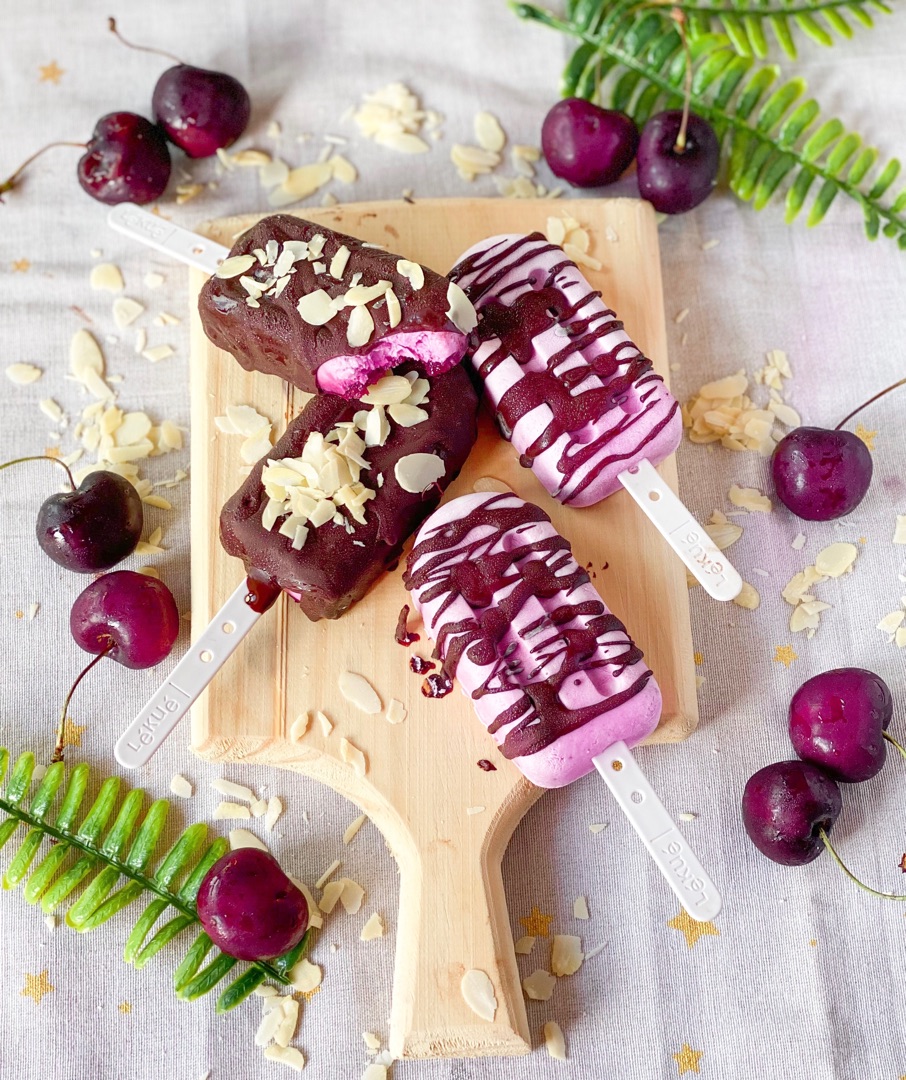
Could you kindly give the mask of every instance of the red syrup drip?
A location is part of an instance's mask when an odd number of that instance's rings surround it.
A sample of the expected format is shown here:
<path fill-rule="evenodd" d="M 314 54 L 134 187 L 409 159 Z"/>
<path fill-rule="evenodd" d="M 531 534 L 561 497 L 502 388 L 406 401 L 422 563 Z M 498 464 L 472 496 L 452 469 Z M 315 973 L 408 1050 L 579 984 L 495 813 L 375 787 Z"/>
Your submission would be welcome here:
<path fill-rule="evenodd" d="M 246 580 L 246 585 L 248 590 L 245 601 L 252 610 L 260 614 L 266 612 L 276 601 L 282 590 L 277 584 L 270 580 L 262 580 L 249 576 Z"/>
<path fill-rule="evenodd" d="M 486 772 L 496 771 L 497 767 L 488 759 L 480 759 L 477 764 L 479 768 Z"/>
<path fill-rule="evenodd" d="M 409 605 L 404 605 L 399 616 L 395 632 L 395 641 L 402 646 L 407 647 L 420 640 L 420 635 L 414 632 L 409 631 L 407 625 L 407 621 L 410 610 Z"/>
<path fill-rule="evenodd" d="M 549 600 L 562 593 L 568 596 L 590 579 L 582 568 L 566 570 L 573 557 L 567 540 L 555 534 L 528 543 L 517 538 L 533 524 L 550 520 L 543 510 L 527 502 L 515 507 L 500 506 L 509 496 L 493 496 L 463 519 L 447 523 L 412 548 L 404 584 L 426 604 L 443 597 L 436 616 L 438 653 L 443 659 L 443 673 L 456 671 L 464 654 L 477 666 L 491 666 L 491 674 L 471 695 L 477 699 L 489 694 L 522 690 L 522 695 L 487 727 L 492 734 L 512 724 L 500 748 L 505 757 L 514 758 L 537 752 L 561 737 L 623 704 L 643 689 L 653 674 L 648 669 L 622 690 L 585 708 L 567 709 L 558 695 L 562 684 L 576 673 L 609 666 L 617 677 L 644 658 L 622 624 L 598 599 L 563 604 L 524 629 L 527 638 L 540 628 L 563 629 L 554 636 L 539 634 L 539 643 L 530 649 L 539 666 L 531 672 L 517 671 L 501 652 L 500 643 L 528 599 Z M 626 647 L 616 658 L 595 658 L 598 640 L 619 632 Z M 468 604 L 473 616 L 454 623 L 443 622 L 442 615 L 459 596 Z M 540 681 L 530 681 L 560 656 L 558 672 Z M 464 558 L 450 565 L 450 551 L 464 549 Z M 583 628 L 570 630 L 569 624 L 581 617 Z M 479 539 L 465 542 L 472 533 L 479 533 Z M 505 535 L 513 542 L 502 544 Z"/>
<path fill-rule="evenodd" d="M 424 674 L 431 671 L 435 668 L 436 664 L 429 660 L 418 655 L 414 655 L 410 658 L 409 665 L 412 672 L 418 675 Z"/>
<path fill-rule="evenodd" d="M 503 393 L 494 410 L 504 437 L 509 439 L 518 422 L 541 405 L 548 406 L 552 414 L 548 426 L 520 457 L 520 464 L 530 469 L 535 458 L 551 447 L 562 435 L 577 432 L 613 410 L 624 410 L 611 428 L 590 442 L 567 442 L 556 468 L 565 482 L 616 438 L 645 419 L 645 401 L 663 380 L 653 372 L 651 361 L 640 353 L 629 361 L 617 354 L 625 351 L 625 342 L 588 360 L 585 355 L 597 340 L 624 327 L 611 310 L 582 314 L 601 294 L 592 290 L 577 300 L 570 300 L 554 282 L 561 271 L 572 264 L 566 259 L 550 268 L 542 288 L 533 288 L 509 304 L 495 298 L 479 303 L 504 275 L 547 251 L 560 251 L 553 245 L 537 248 L 544 237 L 537 233 L 519 239 L 479 267 L 488 254 L 482 250 L 459 264 L 450 275 L 456 282 L 477 272 L 477 278 L 464 289 L 479 311 L 479 323 L 472 335 L 473 352 L 483 342 L 498 339 L 498 347 L 480 363 L 479 373 L 485 382 L 499 365 L 511 356 L 524 370 L 535 356 L 534 339 L 556 325 L 567 332 L 567 344 L 548 359 L 545 371 L 523 371 L 523 377 Z M 670 423 L 679 405 L 675 402 L 665 417 L 649 432 L 641 437 L 631 455 L 608 455 L 592 468 L 566 502 L 571 501 L 615 461 L 636 454 Z M 592 370 L 605 385 L 576 394 L 575 390 Z M 561 370 L 576 353 L 586 361 L 566 371 Z M 508 257 L 523 247 L 529 249 L 513 262 Z M 640 400 L 633 401 L 633 388 Z"/>
<path fill-rule="evenodd" d="M 430 674 L 424 681 L 421 688 L 422 694 L 426 697 L 434 699 L 446 697 L 453 689 L 453 680 L 444 672 Z"/>

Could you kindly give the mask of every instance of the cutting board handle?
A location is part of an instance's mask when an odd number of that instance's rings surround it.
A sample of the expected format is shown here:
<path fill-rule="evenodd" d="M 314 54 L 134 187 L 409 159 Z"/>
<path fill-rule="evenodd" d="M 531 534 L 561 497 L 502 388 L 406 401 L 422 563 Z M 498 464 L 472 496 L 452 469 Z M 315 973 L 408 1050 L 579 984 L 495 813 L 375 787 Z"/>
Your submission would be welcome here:
<path fill-rule="evenodd" d="M 471 847 L 480 854 L 470 866 L 467 845 L 459 845 L 455 837 L 423 836 L 395 848 L 401 876 L 394 986 L 389 1049 L 395 1057 L 415 1058 L 519 1055 L 531 1052 L 525 1006 L 516 962 L 501 872 L 502 855 L 516 825 L 538 792 L 524 780 L 493 818 L 487 810 L 468 817 L 466 827 L 474 829 L 484 841 Z M 475 968 L 488 974 L 497 1002 L 493 1020 L 484 1019 L 472 1010 L 463 997 L 461 983 L 465 972 Z"/>

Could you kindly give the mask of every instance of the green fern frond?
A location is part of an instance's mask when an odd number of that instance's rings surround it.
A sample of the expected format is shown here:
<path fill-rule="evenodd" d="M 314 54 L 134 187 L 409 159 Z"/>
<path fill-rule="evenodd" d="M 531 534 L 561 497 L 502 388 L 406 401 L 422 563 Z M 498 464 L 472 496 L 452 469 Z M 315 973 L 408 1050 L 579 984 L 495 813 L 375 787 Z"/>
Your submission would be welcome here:
<path fill-rule="evenodd" d="M 819 224 L 838 195 L 850 198 L 862 208 L 867 236 L 874 239 L 880 231 L 906 249 L 906 188 L 892 199 L 887 196 L 901 168 L 896 158 L 877 170 L 878 154 L 837 119 L 823 120 L 817 102 L 805 96 L 807 84 L 799 77 L 781 83 L 779 67 L 739 54 L 727 34 L 709 33 L 690 42 L 693 68 L 691 109 L 711 123 L 721 141 L 728 168 L 729 185 L 736 195 L 759 210 L 785 192 L 786 220 L 792 222 L 808 205 L 807 225 Z M 614 18 L 614 8 L 594 31 L 595 20 L 568 22 L 533 4 L 514 4 L 516 14 L 579 38 L 580 43 L 564 70 L 563 96 L 585 96 L 628 112 L 641 125 L 657 110 L 682 107 L 686 62 L 679 31 L 658 11 L 633 9 L 633 5 L 619 5 L 620 17 Z"/>
<path fill-rule="evenodd" d="M 157 800 L 143 813 L 145 793 L 137 788 L 126 794 L 109 830 L 106 826 L 114 815 L 121 785 L 117 777 L 105 780 L 77 829 L 76 821 L 87 793 L 90 769 L 82 763 L 71 769 L 67 778 L 63 761 L 50 765 L 32 797 L 28 798 L 35 767 L 34 754 L 24 753 L 15 761 L 0 800 L 0 850 L 11 840 L 21 825 L 27 829 L 2 878 L 3 889 L 12 889 L 24 883 L 24 899 L 49 913 L 68 900 L 81 885 L 84 889 L 68 908 L 64 921 L 82 934 L 91 931 L 144 896 L 150 898 L 125 942 L 124 959 L 139 969 L 175 938 L 199 923 L 195 903 L 202 881 L 215 862 L 230 849 L 223 837 L 209 842 L 205 823 L 197 823 L 186 828 L 153 870 L 155 856 L 169 812 L 168 800 Z M 177 995 L 194 1001 L 219 986 L 239 961 L 217 950 L 203 930 L 189 947 L 173 976 Z M 296 947 L 274 961 L 253 963 L 221 991 L 216 1008 L 219 1013 L 230 1010 L 247 998 L 267 978 L 288 986 L 290 969 L 307 953 L 313 935 L 310 928 Z M 6 776 L 10 761 L 8 751 L 0 747 L 0 788 Z M 32 870 L 43 843 L 52 845 Z M 173 915 L 160 926 L 159 922 L 168 909 Z M 212 949 L 217 954 L 202 968 Z M 62 791 L 57 812 L 52 809 Z"/>

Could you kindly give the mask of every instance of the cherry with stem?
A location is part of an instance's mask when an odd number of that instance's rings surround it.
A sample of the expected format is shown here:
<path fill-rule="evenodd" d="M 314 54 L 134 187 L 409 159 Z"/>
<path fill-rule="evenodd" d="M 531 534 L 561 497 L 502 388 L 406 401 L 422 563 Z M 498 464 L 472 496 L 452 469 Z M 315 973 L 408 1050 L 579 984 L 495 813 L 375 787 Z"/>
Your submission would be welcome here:
<path fill-rule="evenodd" d="M 51 760 L 51 764 L 64 760 L 65 734 L 65 726 L 69 707 L 74 693 L 79 684 L 89 671 L 110 653 L 115 646 L 115 642 L 109 638 L 108 645 L 84 667 L 71 686 L 64 701 L 61 711 L 57 730 L 56 743 Z"/>
<path fill-rule="evenodd" d="M 35 152 L 22 163 L 13 173 L 0 183 L 0 203 L 4 202 L 2 196 L 15 188 L 22 175 L 28 167 L 48 150 L 58 147 L 71 147 L 83 149 L 87 149 L 87 144 L 68 141 L 56 141 L 46 145 Z"/>
<path fill-rule="evenodd" d="M 869 886 L 858 878 L 846 865 L 830 841 L 825 829 L 818 829 L 818 835 L 824 846 L 834 861 L 851 881 L 861 889 L 874 896 L 884 899 L 898 901 L 906 901 L 906 895 L 882 892 Z"/>

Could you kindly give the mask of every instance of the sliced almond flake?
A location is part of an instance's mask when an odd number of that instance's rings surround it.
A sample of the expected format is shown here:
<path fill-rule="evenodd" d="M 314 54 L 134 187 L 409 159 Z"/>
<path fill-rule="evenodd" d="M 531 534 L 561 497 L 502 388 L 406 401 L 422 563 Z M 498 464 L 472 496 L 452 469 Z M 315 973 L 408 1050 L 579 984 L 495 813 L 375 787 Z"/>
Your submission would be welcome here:
<path fill-rule="evenodd" d="M 367 815 L 361 814 L 348 826 L 343 835 L 343 841 L 344 845 L 348 845 L 357 834 L 367 819 Z"/>
<path fill-rule="evenodd" d="M 6 375 L 11 382 L 17 385 L 28 385 L 37 381 L 43 376 L 43 370 L 29 363 L 14 363 L 5 368 Z"/>
<path fill-rule="evenodd" d="M 525 995 L 532 1000 L 548 1001 L 550 998 L 556 985 L 556 978 L 544 969 L 537 969 L 521 981 Z"/>
<path fill-rule="evenodd" d="M 740 607 L 750 610 L 754 610 L 758 608 L 760 604 L 760 596 L 757 590 L 749 583 L 743 582 L 742 591 L 734 598 L 733 603 Z"/>
<path fill-rule="evenodd" d="M 429 145 L 416 135 L 405 132 L 386 131 L 380 132 L 374 136 L 374 142 L 401 153 L 410 154 L 426 153 L 429 149 Z"/>
<path fill-rule="evenodd" d="M 153 530 L 149 536 L 147 542 L 152 546 L 159 546 L 162 538 L 162 528 L 159 526 Z"/>
<path fill-rule="evenodd" d="M 175 774 L 172 778 L 170 784 L 170 791 L 179 798 L 189 798 L 193 796 L 194 790 L 191 783 L 185 777 L 180 774 Z"/>
<path fill-rule="evenodd" d="M 358 172 L 354 165 L 345 157 L 336 153 L 329 157 L 327 163 L 331 167 L 333 178 L 344 184 L 353 184 L 358 178 Z"/>
<path fill-rule="evenodd" d="M 263 799 L 258 799 L 251 804 L 250 811 L 254 818 L 258 818 L 263 817 L 267 809 L 267 800 Z"/>
<path fill-rule="evenodd" d="M 800 532 L 794 539 L 791 544 L 794 550 L 801 550 L 807 540 L 804 534 Z"/>
<path fill-rule="evenodd" d="M 733 484 L 730 488 L 728 494 L 729 501 L 734 505 L 755 512 L 771 512 L 773 508 L 770 499 L 755 488 L 743 488 Z"/>
<path fill-rule="evenodd" d="M 543 1034 L 546 1048 L 551 1058 L 563 1061 L 567 1060 L 566 1048 L 564 1035 L 558 1023 L 554 1021 L 546 1021 L 543 1027 Z"/>
<path fill-rule="evenodd" d="M 330 864 L 315 883 L 315 888 L 319 889 L 323 889 L 326 883 L 341 866 L 341 862 L 337 859 Z"/>
<path fill-rule="evenodd" d="M 363 927 L 360 934 L 360 940 L 365 941 L 369 941 L 383 936 L 385 931 L 384 923 L 382 917 L 376 912 L 372 914 Z"/>
<path fill-rule="evenodd" d="M 330 914 L 341 897 L 345 887 L 343 878 L 339 880 L 329 882 L 324 889 L 319 905 L 321 910 L 325 913 Z"/>
<path fill-rule="evenodd" d="M 405 376 L 395 375 L 387 375 L 369 386 L 365 394 L 361 396 L 360 400 L 367 404 L 376 405 L 387 405 L 401 403 L 412 393 L 412 384 Z"/>
<path fill-rule="evenodd" d="M 346 245 L 341 245 L 332 257 L 329 267 L 329 274 L 337 280 L 341 280 L 345 271 L 350 255 L 350 251 Z"/>
<path fill-rule="evenodd" d="M 489 112 L 483 111 L 476 114 L 474 121 L 474 129 L 476 140 L 484 150 L 498 153 L 503 150 L 506 143 L 506 136 L 496 116 Z"/>
<path fill-rule="evenodd" d="M 382 708 L 381 699 L 368 680 L 356 673 L 345 671 L 339 675 L 339 688 L 342 695 L 360 710 L 369 715 L 374 715 L 380 712 Z"/>
<path fill-rule="evenodd" d="M 283 1019 L 283 1014 L 282 1009 L 277 1008 L 266 1011 L 260 1023 L 255 1036 L 255 1045 L 261 1047 L 266 1047 L 273 1039 Z"/>
<path fill-rule="evenodd" d="M 325 325 L 337 314 L 331 298 L 325 290 L 318 289 L 301 297 L 297 303 L 297 309 L 303 321 L 310 325 L 317 326 Z"/>
<path fill-rule="evenodd" d="M 310 992 L 315 989 L 321 984 L 323 977 L 323 972 L 320 966 L 316 965 L 305 957 L 296 964 L 287 973 L 294 990 L 304 993 Z"/>
<path fill-rule="evenodd" d="M 551 243 L 561 247 L 566 237 L 566 226 L 563 218 L 551 216 L 547 218 L 545 233 L 547 240 Z"/>
<path fill-rule="evenodd" d="M 804 605 L 801 604 L 795 608 L 790 617 L 789 628 L 791 632 L 796 633 L 805 630 L 816 630 L 820 623 L 820 614 L 809 614 L 805 609 Z"/>
<path fill-rule="evenodd" d="M 800 609 L 807 615 L 818 615 L 824 611 L 831 609 L 832 605 L 826 602 L 819 600 L 809 600 L 801 602 Z"/>
<path fill-rule="evenodd" d="M 325 161 L 301 166 L 291 170 L 279 190 L 298 200 L 307 197 L 315 192 L 332 178 L 333 172 L 332 166 Z"/>
<path fill-rule="evenodd" d="M 242 254 L 226 258 L 220 265 L 215 273 L 215 277 L 222 279 L 230 279 L 239 277 L 244 274 L 254 266 L 257 261 L 254 255 L 246 254 Z"/>
<path fill-rule="evenodd" d="M 514 948 L 516 953 L 520 955 L 528 955 L 533 949 L 536 939 L 534 936 L 524 935 L 515 942 Z"/>
<path fill-rule="evenodd" d="M 356 882 L 348 878 L 342 878 L 343 888 L 340 898 L 342 904 L 345 910 L 348 914 L 357 914 L 361 907 L 365 894 L 364 889 Z"/>
<path fill-rule="evenodd" d="M 469 816 L 474 816 L 481 813 L 485 811 L 486 807 L 482 805 L 475 805 L 473 806 L 466 807 L 466 814 Z"/>
<path fill-rule="evenodd" d="M 279 1062 L 299 1072 L 303 1070 L 306 1063 L 306 1059 L 301 1051 L 294 1047 L 289 1046 L 285 1047 L 275 1044 L 271 1044 L 264 1049 L 263 1055 L 266 1059 Z"/>
<path fill-rule="evenodd" d="M 556 976 L 566 976 L 571 975 L 578 971 L 584 958 L 579 937 L 574 935 L 554 935 L 551 951 L 551 972 Z"/>
<path fill-rule="evenodd" d="M 880 620 L 875 628 L 887 634 L 894 634 L 901 625 L 906 617 L 906 611 L 898 610 L 890 613 Z"/>
<path fill-rule="evenodd" d="M 141 355 L 151 362 L 155 363 L 168 358 L 174 354 L 174 350 L 171 346 L 164 344 L 143 350 Z"/>
<path fill-rule="evenodd" d="M 894 536 L 892 542 L 896 545 L 906 545 L 906 515 L 897 515 L 896 519 Z"/>
<path fill-rule="evenodd" d="M 135 445 L 146 439 L 152 428 L 151 419 L 143 412 L 129 412 L 122 415 L 122 421 L 117 427 L 114 434 L 116 446 L 126 446 Z"/>
<path fill-rule="evenodd" d="M 444 477 L 446 470 L 445 462 L 435 454 L 416 453 L 404 456 L 396 461 L 394 468 L 394 474 L 397 482 L 402 489 L 411 493 L 419 494 L 427 489 Z"/>
<path fill-rule="evenodd" d="M 60 422 L 64 416 L 62 408 L 53 398 L 46 398 L 39 401 L 39 407 L 42 413 L 54 422 Z"/>
<path fill-rule="evenodd" d="M 29 605 L 28 613 L 28 617 L 29 621 L 33 620 L 37 615 L 40 609 L 40 604 L 34 602 Z"/>
<path fill-rule="evenodd" d="M 330 719 L 321 711 L 317 711 L 316 716 L 322 729 L 322 733 L 326 738 L 330 733 L 334 726 Z"/>
<path fill-rule="evenodd" d="M 219 804 L 213 815 L 213 820 L 246 820 L 251 818 L 251 808 L 247 805 L 223 801 Z"/>
<path fill-rule="evenodd" d="M 467 334 L 471 332 L 477 324 L 477 315 L 471 302 L 463 291 L 456 283 L 451 281 L 448 286 L 446 297 L 448 305 L 447 316 L 461 332 Z"/>
<path fill-rule="evenodd" d="M 589 826 L 589 831 L 593 834 L 597 835 L 608 827 L 608 823 L 590 823 Z"/>
<path fill-rule="evenodd" d="M 403 428 L 410 428 L 427 420 L 430 415 L 427 411 L 418 407 L 404 403 L 389 405 L 387 411 L 393 421 Z"/>
<path fill-rule="evenodd" d="M 102 290 L 116 293 L 122 291 L 125 286 L 121 271 L 117 266 L 111 263 L 103 263 L 94 266 L 91 272 L 89 281 L 90 287 L 94 290 Z"/>
<path fill-rule="evenodd" d="M 575 918 L 579 920 L 589 920 L 589 912 L 587 904 L 587 900 L 585 896 L 578 896 L 574 902 L 573 907 L 573 913 Z"/>
<path fill-rule="evenodd" d="M 136 300 L 126 297 L 120 297 L 115 300 L 112 308 L 113 318 L 117 327 L 121 329 L 130 325 L 145 311 L 145 307 Z"/>
<path fill-rule="evenodd" d="M 391 724 L 398 724 L 405 720 L 407 713 L 407 709 L 403 702 L 399 701 L 398 699 L 392 698 L 388 704 L 386 712 L 386 719 Z"/>
<path fill-rule="evenodd" d="M 388 1076 L 388 1065 L 376 1062 L 368 1065 L 362 1075 L 361 1080 L 387 1080 Z"/>
<path fill-rule="evenodd" d="M 305 884 L 305 883 L 291 874 L 287 875 L 300 891 L 303 895 L 308 906 L 310 925 L 319 930 L 323 925 L 322 908 L 315 900 L 311 892 Z M 307 814 L 303 811 L 303 819 L 307 821 Z"/>
<path fill-rule="evenodd" d="M 281 1047 L 288 1047 L 295 1034 L 298 1022 L 300 1007 L 300 1002 L 291 996 L 287 996 L 283 1000 L 281 1021 L 274 1035 L 274 1042 Z"/>
<path fill-rule="evenodd" d="M 404 259 L 397 260 L 396 268 L 397 272 L 409 282 L 413 290 L 417 291 L 423 288 L 425 279 L 423 267 L 419 263 Z"/>
<path fill-rule="evenodd" d="M 229 835 L 231 850 L 235 850 L 248 847 L 255 848 L 264 851 L 268 851 L 266 844 L 259 838 L 246 829 L 238 828 L 230 830 Z"/>
<path fill-rule="evenodd" d="M 369 1032 L 363 1032 L 362 1037 L 365 1044 L 370 1050 L 378 1050 L 381 1045 L 381 1040 L 375 1033 Z"/>
<path fill-rule="evenodd" d="M 839 542 L 830 545 L 821 550 L 815 558 L 815 568 L 819 574 L 829 577 L 837 578 L 851 569 L 858 555 L 858 550 L 856 546 L 849 543 Z"/>
<path fill-rule="evenodd" d="M 577 264 L 595 271 L 601 270 L 603 265 L 599 260 L 584 252 L 579 247 L 567 241 L 563 246 L 564 253 Z"/>
<path fill-rule="evenodd" d="M 894 638 L 895 643 L 898 648 L 902 648 L 906 647 L 906 627 L 902 627 L 896 630 Z"/>
<path fill-rule="evenodd" d="M 261 984 L 253 990 L 253 995 L 264 998 L 269 998 L 277 996 L 279 992 L 276 987 L 269 984 Z"/>
<path fill-rule="evenodd" d="M 367 772 L 367 760 L 363 752 L 354 744 L 345 738 L 341 738 L 340 743 L 340 756 L 343 761 L 351 765 L 356 774 L 361 777 L 365 776 Z"/>
<path fill-rule="evenodd" d="M 310 716 L 307 712 L 298 715 L 293 722 L 289 731 L 289 736 L 292 741 L 299 741 L 305 734 L 309 728 Z"/>
<path fill-rule="evenodd" d="M 374 330 L 374 320 L 367 308 L 363 306 L 355 306 L 350 314 L 346 335 L 348 344 L 352 347 L 358 347 L 366 344 L 370 339 Z"/>
<path fill-rule="evenodd" d="M 240 448 L 240 456 L 243 462 L 249 465 L 254 465 L 273 448 L 269 436 L 263 436 L 256 438 L 248 439 L 243 442 Z"/>
<path fill-rule="evenodd" d="M 283 801 L 273 794 L 268 800 L 268 807 L 265 813 L 265 827 L 269 833 L 273 833 L 273 827 L 280 816 L 283 812 Z"/>
<path fill-rule="evenodd" d="M 489 1022 L 493 1022 L 497 1008 L 497 1002 L 492 981 L 486 972 L 480 969 L 469 969 L 464 974 L 460 983 L 462 996 L 469 1007 L 480 1017 Z"/>
<path fill-rule="evenodd" d="M 251 789 L 246 786 L 221 778 L 217 778 L 210 782 L 210 786 L 220 794 L 227 796 L 233 800 L 237 800 L 251 804 L 252 802 L 257 801 L 257 797 Z"/>

